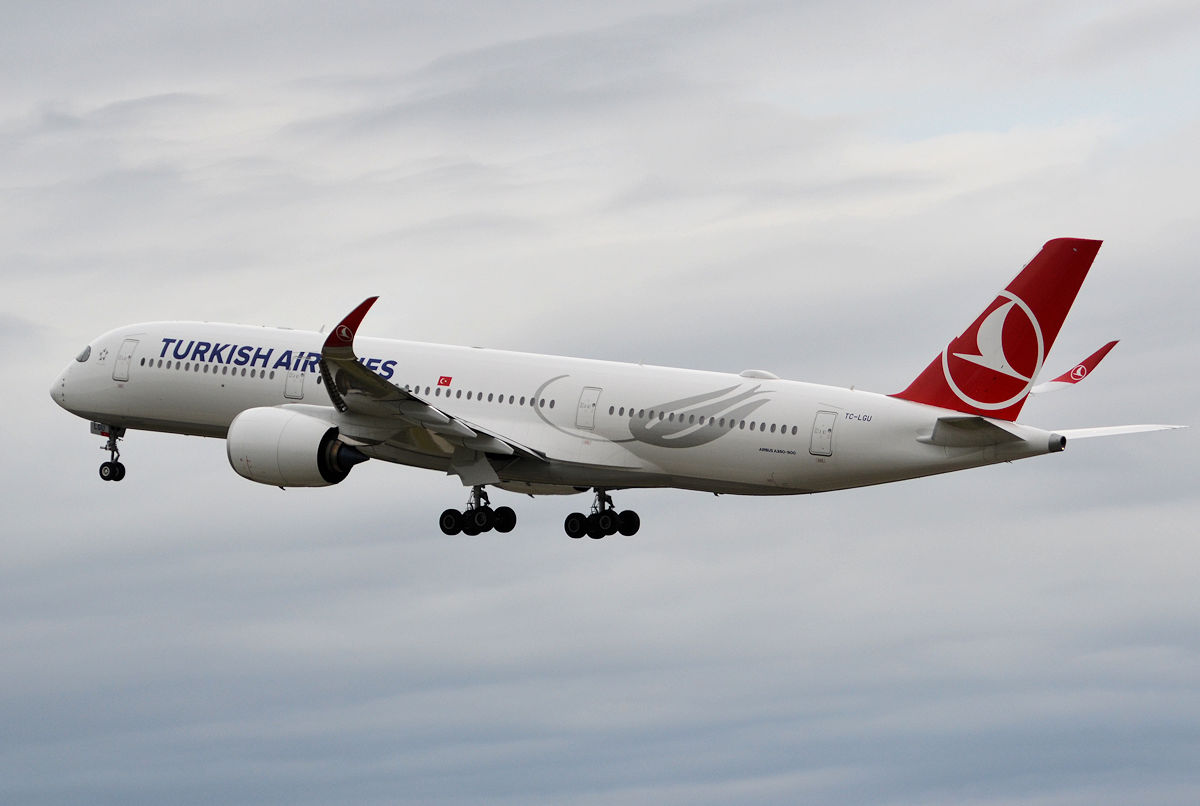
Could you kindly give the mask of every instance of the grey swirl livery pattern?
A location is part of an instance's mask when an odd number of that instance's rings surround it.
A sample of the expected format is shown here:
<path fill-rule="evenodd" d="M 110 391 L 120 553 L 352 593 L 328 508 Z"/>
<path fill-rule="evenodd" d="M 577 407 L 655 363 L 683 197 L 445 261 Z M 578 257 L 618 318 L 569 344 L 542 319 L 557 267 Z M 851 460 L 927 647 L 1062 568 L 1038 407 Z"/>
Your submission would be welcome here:
<path fill-rule="evenodd" d="M 769 392 L 761 391 L 761 385 L 738 393 L 738 385 L 712 392 L 668 402 L 648 408 L 655 413 L 654 419 L 633 416 L 630 421 L 630 430 L 635 441 L 659 447 L 674 448 L 690 448 L 710 443 L 729 432 L 731 423 L 747 417 L 768 401 Z M 722 418 L 725 422 L 724 426 L 718 422 Z"/>

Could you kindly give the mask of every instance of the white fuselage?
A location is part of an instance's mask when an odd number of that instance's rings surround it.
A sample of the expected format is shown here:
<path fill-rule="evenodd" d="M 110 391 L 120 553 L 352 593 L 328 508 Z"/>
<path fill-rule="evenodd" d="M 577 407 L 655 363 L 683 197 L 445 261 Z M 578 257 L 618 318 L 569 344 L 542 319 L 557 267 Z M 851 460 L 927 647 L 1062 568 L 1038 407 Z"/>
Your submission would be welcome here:
<path fill-rule="evenodd" d="M 674 487 L 723 493 L 796 494 L 855 487 L 951 471 L 1050 452 L 1050 433 L 1008 422 L 1003 426 L 1019 438 L 997 445 L 954 447 L 929 441 L 938 420 L 955 412 L 878 394 L 745 374 L 741 375 L 359 337 L 355 345 L 362 364 L 444 413 L 523 445 L 545 458 L 509 457 L 495 466 L 503 487 L 532 492 L 570 492 L 573 488 Z M 237 414 L 255 407 L 296 407 L 354 434 L 382 427 L 333 408 L 316 366 L 325 336 L 316 332 L 196 322 L 156 322 L 116 329 L 95 340 L 87 360 L 70 364 L 50 390 L 59 405 L 84 418 L 119 427 L 223 438 Z M 454 447 L 423 431 L 409 440 L 363 441 L 363 452 L 374 458 L 440 470 L 449 470 Z"/>

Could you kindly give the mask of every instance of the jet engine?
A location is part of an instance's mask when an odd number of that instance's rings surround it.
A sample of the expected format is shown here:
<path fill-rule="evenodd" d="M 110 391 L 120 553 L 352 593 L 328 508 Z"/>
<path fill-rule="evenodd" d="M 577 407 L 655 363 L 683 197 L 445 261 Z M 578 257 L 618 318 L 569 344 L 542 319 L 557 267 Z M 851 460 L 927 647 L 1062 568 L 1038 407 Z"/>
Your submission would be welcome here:
<path fill-rule="evenodd" d="M 230 424 L 226 439 L 229 462 L 238 474 L 252 481 L 282 487 L 316 487 L 336 484 L 345 479 L 352 467 L 369 458 L 357 449 L 340 441 L 338 429 L 326 421 L 292 410 L 270 407 L 259 407 L 242 411 Z"/>

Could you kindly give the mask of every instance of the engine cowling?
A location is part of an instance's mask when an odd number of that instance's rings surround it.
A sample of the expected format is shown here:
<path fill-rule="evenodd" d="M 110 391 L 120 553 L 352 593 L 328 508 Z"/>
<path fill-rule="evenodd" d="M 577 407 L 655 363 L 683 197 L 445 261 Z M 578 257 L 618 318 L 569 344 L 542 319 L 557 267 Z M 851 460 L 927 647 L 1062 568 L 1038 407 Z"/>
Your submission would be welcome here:
<path fill-rule="evenodd" d="M 261 406 L 243 411 L 230 424 L 226 438 L 227 452 L 230 464 L 239 475 L 252 481 L 282 487 L 318 487 L 336 484 L 345 479 L 352 467 L 368 458 L 357 449 L 340 441 L 338 429 L 326 421 L 292 410 Z"/>

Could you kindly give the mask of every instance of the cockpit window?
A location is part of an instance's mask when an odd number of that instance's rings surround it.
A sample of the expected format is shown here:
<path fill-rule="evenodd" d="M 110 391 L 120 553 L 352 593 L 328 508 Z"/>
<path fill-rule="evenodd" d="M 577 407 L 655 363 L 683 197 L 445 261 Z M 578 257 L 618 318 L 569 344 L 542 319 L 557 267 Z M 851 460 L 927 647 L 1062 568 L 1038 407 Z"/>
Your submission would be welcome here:
<path fill-rule="evenodd" d="M 77 355 L 75 360 L 81 363 L 86 362 L 89 358 L 91 354 L 91 346 L 89 345 L 82 351 Z"/>

